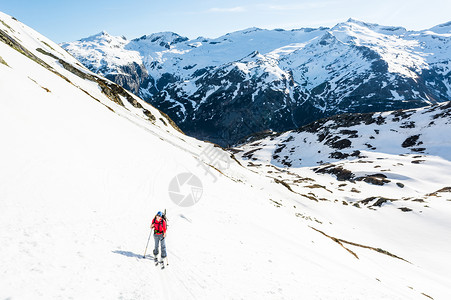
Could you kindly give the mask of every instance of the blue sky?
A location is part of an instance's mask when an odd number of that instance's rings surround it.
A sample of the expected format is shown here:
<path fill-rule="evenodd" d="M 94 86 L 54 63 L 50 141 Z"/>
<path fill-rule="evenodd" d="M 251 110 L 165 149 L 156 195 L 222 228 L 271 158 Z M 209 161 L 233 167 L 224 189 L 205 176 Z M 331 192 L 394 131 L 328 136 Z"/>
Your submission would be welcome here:
<path fill-rule="evenodd" d="M 198 0 L 149 1 L 139 0 L 108 0 L 80 0 L 76 1 L 52 0 L 29 1 L 13 0 L 0 0 L 0 10 L 13 16 L 56 42 L 71 41 L 86 37 L 104 30 L 113 35 L 123 35 L 130 39 L 155 32 L 172 31 L 192 39 L 199 36 L 217 37 L 226 33 L 251 27 L 289 29 L 307 27 L 332 26 L 349 18 L 386 25 L 404 26 L 408 29 L 425 29 L 451 20 L 451 0 L 369 0 L 309 0 L 305 1 L 283 0 L 236 1 Z"/>

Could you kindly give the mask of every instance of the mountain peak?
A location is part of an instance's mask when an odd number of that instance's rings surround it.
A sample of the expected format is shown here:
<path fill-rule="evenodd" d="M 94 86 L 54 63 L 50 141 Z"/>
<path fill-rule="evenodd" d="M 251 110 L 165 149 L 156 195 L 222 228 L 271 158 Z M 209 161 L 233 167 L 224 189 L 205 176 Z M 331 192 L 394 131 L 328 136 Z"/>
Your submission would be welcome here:
<path fill-rule="evenodd" d="M 347 18 L 349 19 L 345 22 L 348 23 L 361 23 L 365 24 L 365 22 L 357 20 L 358 19 L 351 18 Z"/>
<path fill-rule="evenodd" d="M 87 37 L 88 38 L 83 38 L 78 41 L 80 41 L 84 42 L 89 41 L 109 40 L 113 38 L 113 37 L 104 30 L 98 33 Z"/>
<path fill-rule="evenodd" d="M 87 38 L 96 37 L 101 37 L 106 36 L 104 37 L 109 37 L 111 36 L 107 31 L 103 30 L 102 31 Z"/>
<path fill-rule="evenodd" d="M 407 31 L 404 27 L 396 26 L 388 26 L 380 25 L 376 23 L 370 23 L 351 18 L 350 18 L 345 22 L 339 23 L 332 28 L 332 29 L 336 29 L 345 27 L 349 27 L 355 25 L 369 29 L 373 31 L 387 34 L 392 33 L 399 33 Z"/>
<path fill-rule="evenodd" d="M 90 36 L 86 38 L 83 38 L 78 41 L 83 42 L 96 42 L 103 41 L 107 43 L 110 43 L 114 41 L 112 40 L 115 40 L 119 42 L 127 41 L 127 38 L 124 36 L 115 36 L 111 35 L 107 32 L 104 30 L 96 34 Z"/>
<path fill-rule="evenodd" d="M 152 43 L 158 43 L 162 46 L 164 47 L 189 40 L 187 37 L 184 37 L 176 33 L 168 31 L 164 32 L 161 32 L 155 33 L 148 35 L 144 35 L 138 38 L 132 40 L 132 41 L 137 42 L 142 42 L 144 41 Z"/>
<path fill-rule="evenodd" d="M 263 29 L 256 27 L 252 27 L 245 29 L 241 31 L 242 33 L 247 34 L 253 32 L 260 31 L 264 30 Z"/>
<path fill-rule="evenodd" d="M 261 31 L 265 30 L 257 27 L 250 27 L 245 29 L 236 31 L 229 33 L 228 32 L 225 36 L 235 35 L 240 34 L 247 34 L 259 31 Z"/>
<path fill-rule="evenodd" d="M 344 22 L 338 24 L 353 24 L 358 25 L 364 27 L 372 28 L 380 26 L 379 24 L 374 23 L 370 23 L 362 21 L 352 18 L 348 18 L 348 20 Z"/>

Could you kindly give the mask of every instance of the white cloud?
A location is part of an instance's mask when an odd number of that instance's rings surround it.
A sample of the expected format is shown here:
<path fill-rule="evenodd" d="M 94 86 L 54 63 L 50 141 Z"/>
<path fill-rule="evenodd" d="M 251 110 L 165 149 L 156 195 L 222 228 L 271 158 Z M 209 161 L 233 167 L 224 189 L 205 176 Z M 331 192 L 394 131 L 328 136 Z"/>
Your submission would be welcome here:
<path fill-rule="evenodd" d="M 246 10 L 245 8 L 241 6 L 236 6 L 238 7 L 226 8 L 211 8 L 207 11 L 212 12 L 245 12 Z"/>

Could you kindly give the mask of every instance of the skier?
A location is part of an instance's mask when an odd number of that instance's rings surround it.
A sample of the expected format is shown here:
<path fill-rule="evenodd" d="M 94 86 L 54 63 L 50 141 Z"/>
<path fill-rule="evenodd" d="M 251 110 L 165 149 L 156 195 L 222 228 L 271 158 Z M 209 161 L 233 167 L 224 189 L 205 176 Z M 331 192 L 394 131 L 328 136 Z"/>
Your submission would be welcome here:
<path fill-rule="evenodd" d="M 152 220 L 151 229 L 154 229 L 154 233 L 155 247 L 153 251 L 155 261 L 157 262 L 158 260 L 157 256 L 159 253 L 159 244 L 161 244 L 161 262 L 162 264 L 164 259 L 167 255 L 166 250 L 165 240 L 167 224 L 163 214 L 160 210 L 156 215 L 154 219 Z"/>

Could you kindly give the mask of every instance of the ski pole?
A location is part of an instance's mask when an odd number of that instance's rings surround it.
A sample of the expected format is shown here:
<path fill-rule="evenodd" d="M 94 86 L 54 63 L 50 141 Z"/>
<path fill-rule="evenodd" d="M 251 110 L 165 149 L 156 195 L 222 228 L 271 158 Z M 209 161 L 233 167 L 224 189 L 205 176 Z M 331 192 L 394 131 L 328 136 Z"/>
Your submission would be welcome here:
<path fill-rule="evenodd" d="M 163 260 L 162 258 L 163 264 L 164 266 L 165 261 L 167 266 L 168 264 L 169 266 L 167 253 L 166 251 L 166 256 Z M 165 240 L 165 237 L 163 237 L 162 242 Z M 166 244 L 166 241 L 165 242 Z"/>
<path fill-rule="evenodd" d="M 168 258 L 168 256 L 165 257 L 166 263 L 166 265 L 169 265 Z M 162 238 L 165 239 L 165 238 L 166 237 Z"/>
<path fill-rule="evenodd" d="M 147 251 L 147 250 L 150 239 L 152 232 L 152 230 L 150 230 L 150 232 L 146 246 L 145 251 L 143 257 L 144 259 Z"/>

